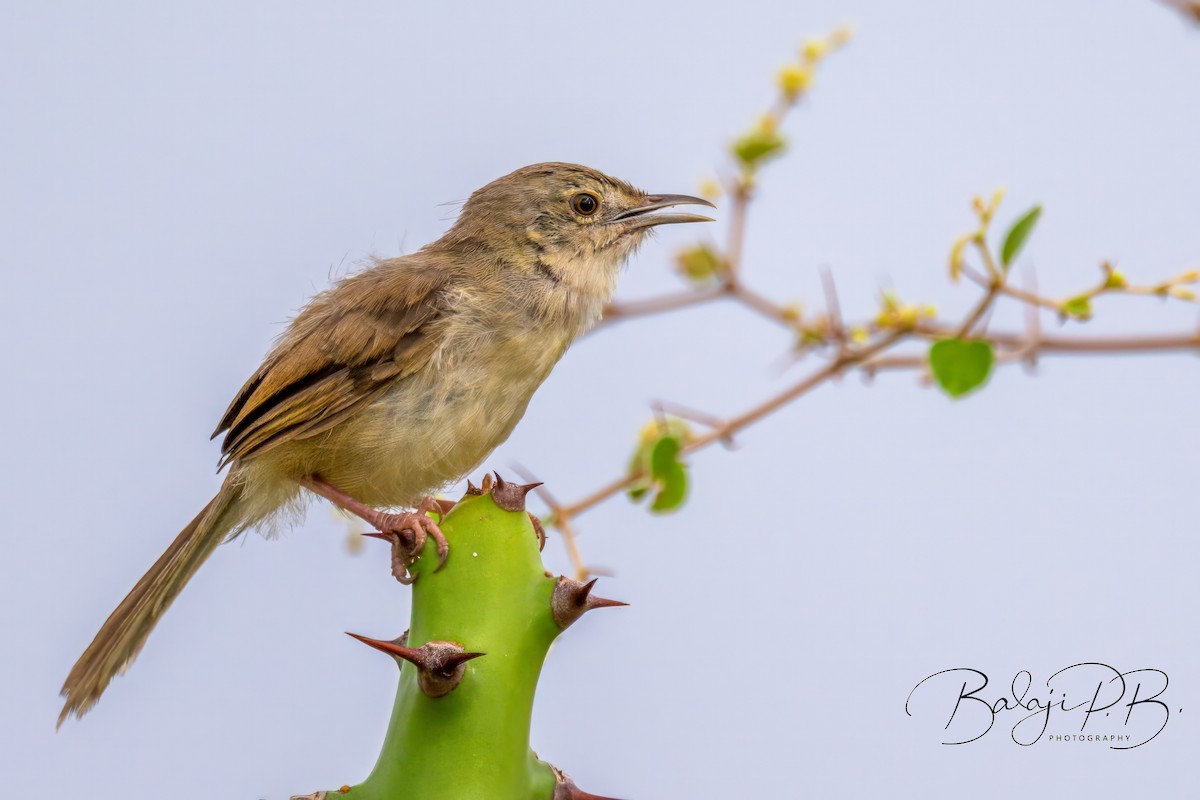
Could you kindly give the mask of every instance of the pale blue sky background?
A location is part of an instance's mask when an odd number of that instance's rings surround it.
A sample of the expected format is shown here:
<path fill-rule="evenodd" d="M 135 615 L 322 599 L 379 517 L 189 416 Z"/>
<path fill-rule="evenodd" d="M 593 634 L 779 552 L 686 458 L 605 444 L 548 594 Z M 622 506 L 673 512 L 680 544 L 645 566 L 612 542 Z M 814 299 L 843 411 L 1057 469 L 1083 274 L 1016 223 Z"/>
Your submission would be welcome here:
<path fill-rule="evenodd" d="M 219 551 L 165 618 L 131 673 L 113 685 L 94 714 L 54 735 L 58 688 L 70 665 L 115 603 L 217 487 L 212 425 L 291 311 L 366 254 L 410 251 L 444 231 L 453 201 L 518 165 L 555 158 L 588 163 L 655 191 L 688 192 L 722 163 L 723 146 L 770 98 L 772 74 L 804 36 L 852 21 L 859 36 L 823 70 L 809 104 L 788 125 L 793 152 L 768 172 L 748 229 L 747 280 L 771 296 L 819 304 L 818 266 L 831 266 L 850 314 L 870 314 L 881 285 L 957 313 L 975 297 L 944 279 L 948 243 L 970 225 L 969 196 L 1007 185 L 1006 219 L 1039 200 L 1047 211 L 1019 269 L 1036 267 L 1043 290 L 1060 295 L 1094 282 L 1101 258 L 1146 281 L 1199 265 L 1200 32 L 1155 2 L 877 2 L 582 4 L 206 3 L 8 3 L 0 14 L 0 143 L 4 369 L 0 581 L 0 772 L 10 790 L 37 797 L 274 799 L 360 780 L 373 764 L 392 700 L 394 668 L 340 632 L 395 636 L 406 624 L 408 594 L 389 578 L 381 553 L 348 556 L 343 532 L 324 506 L 283 542 L 251 537 Z M 635 604 L 573 627 L 548 660 L 535 711 L 533 747 L 591 791 L 622 797 L 1196 797 L 1197 646 L 1196 357 L 1047 359 L 1038 378 L 1007 370 L 969 402 L 953 403 L 902 374 L 826 387 L 744 435 L 739 452 L 707 451 L 694 460 L 695 498 L 680 514 L 660 520 L 618 501 L 580 520 L 587 557 L 618 572 L 602 592 Z M 564 498 L 576 497 L 620 471 L 652 397 L 670 398 L 723 414 L 739 411 L 802 373 L 778 374 L 784 336 L 735 307 L 717 306 L 608 330 L 576 346 L 534 400 L 524 423 L 489 463 L 524 462 Z M 940 747 L 935 724 L 903 715 L 904 696 L 922 676 L 955 665 L 981 668 L 1001 687 L 1022 667 L 1039 678 L 1084 659 L 1168 671 L 1173 718 L 1156 742 L 1124 754 L 1089 745 L 1016 747 L 1003 726 L 969 747 Z M 1196 308 L 1106 299 L 1084 332 L 1192 329 Z M 698 232 L 675 228 L 644 249 L 626 274 L 620 295 L 633 298 L 676 286 L 668 257 Z M 560 543 L 551 543 L 549 566 L 566 568 Z"/>

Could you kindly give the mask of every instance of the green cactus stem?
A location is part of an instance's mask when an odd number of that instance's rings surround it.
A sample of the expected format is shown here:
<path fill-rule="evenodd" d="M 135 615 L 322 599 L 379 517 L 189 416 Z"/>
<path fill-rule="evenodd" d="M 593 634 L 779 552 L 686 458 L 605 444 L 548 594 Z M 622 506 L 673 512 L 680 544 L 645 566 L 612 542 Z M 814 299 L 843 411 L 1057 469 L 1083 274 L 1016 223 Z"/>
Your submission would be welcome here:
<path fill-rule="evenodd" d="M 532 705 L 542 664 L 553 640 L 587 609 L 622 604 L 591 596 L 591 585 L 553 577 L 543 568 L 539 550 L 539 532 L 524 509 L 524 496 L 532 487 L 486 477 L 482 490 L 473 488 L 438 523 L 451 547 L 446 564 L 438 570 L 434 543 L 430 539 L 409 570 L 415 577 L 409 633 L 391 642 L 353 635 L 361 641 L 392 655 L 400 666 L 399 685 L 383 749 L 371 774 L 360 784 L 310 796 L 364 800 L 578 800 L 595 797 L 578 789 L 563 772 L 539 760 L 529 745 Z"/>

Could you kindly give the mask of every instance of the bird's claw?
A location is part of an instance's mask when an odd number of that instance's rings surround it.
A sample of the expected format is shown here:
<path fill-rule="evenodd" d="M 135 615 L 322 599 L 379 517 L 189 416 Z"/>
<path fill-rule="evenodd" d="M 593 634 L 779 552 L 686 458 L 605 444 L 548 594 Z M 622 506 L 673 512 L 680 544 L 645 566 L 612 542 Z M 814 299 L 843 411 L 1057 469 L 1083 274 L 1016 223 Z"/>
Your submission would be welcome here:
<path fill-rule="evenodd" d="M 439 526 L 427 514 L 432 511 L 444 513 L 437 500 L 427 497 L 418 506 L 417 510 L 398 514 L 381 514 L 375 521 L 380 530 L 372 536 L 390 541 L 392 545 L 392 572 L 398 581 L 407 585 L 412 583 L 416 578 L 410 567 L 420 555 L 428 537 L 435 541 L 438 562 L 434 572 L 444 566 L 449 550 L 449 545 Z"/>

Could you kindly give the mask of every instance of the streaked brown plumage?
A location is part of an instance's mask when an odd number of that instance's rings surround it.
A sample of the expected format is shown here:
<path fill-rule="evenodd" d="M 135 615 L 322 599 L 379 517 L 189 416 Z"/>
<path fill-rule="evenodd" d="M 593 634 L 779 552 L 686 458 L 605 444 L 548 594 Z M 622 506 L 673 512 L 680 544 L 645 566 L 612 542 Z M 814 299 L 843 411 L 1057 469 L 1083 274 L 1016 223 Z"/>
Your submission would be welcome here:
<path fill-rule="evenodd" d="M 181 533 L 114 611 L 69 674 L 62 690 L 66 700 L 59 722 L 92 708 L 113 676 L 131 664 L 162 613 L 218 544 L 250 527 L 262 525 L 300 500 L 300 482 L 318 477 L 358 501 L 373 506 L 413 505 L 435 489 L 462 478 L 510 435 L 532 395 L 573 340 L 598 319 L 613 290 L 620 265 L 654 225 L 708 219 L 688 214 L 650 212 L 684 203 L 712 204 L 684 195 L 648 195 L 623 182 L 577 164 L 549 163 L 522 168 L 476 191 L 444 237 L 411 255 L 380 261 L 315 297 L 296 317 L 226 411 L 214 435 L 224 434 L 221 465 L 230 469 L 218 494 Z"/>

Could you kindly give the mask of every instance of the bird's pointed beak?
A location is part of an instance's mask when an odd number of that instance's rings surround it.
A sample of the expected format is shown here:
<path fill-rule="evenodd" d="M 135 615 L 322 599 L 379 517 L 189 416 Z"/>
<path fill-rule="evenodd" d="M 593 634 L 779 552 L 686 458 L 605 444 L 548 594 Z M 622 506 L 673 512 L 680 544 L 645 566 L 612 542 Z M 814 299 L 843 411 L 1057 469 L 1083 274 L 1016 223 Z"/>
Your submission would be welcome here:
<path fill-rule="evenodd" d="M 714 221 L 711 217 L 694 214 L 680 213 L 659 214 L 653 213 L 658 210 L 681 205 L 702 205 L 717 208 L 711 201 L 692 196 L 677 194 L 647 195 L 641 203 L 612 217 L 609 222 L 620 222 L 629 227 L 638 228 L 667 224 Z"/>

